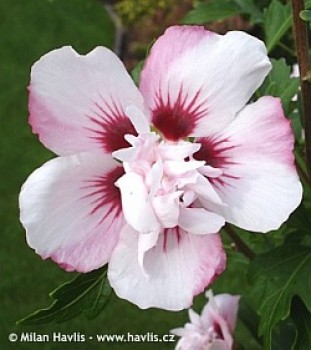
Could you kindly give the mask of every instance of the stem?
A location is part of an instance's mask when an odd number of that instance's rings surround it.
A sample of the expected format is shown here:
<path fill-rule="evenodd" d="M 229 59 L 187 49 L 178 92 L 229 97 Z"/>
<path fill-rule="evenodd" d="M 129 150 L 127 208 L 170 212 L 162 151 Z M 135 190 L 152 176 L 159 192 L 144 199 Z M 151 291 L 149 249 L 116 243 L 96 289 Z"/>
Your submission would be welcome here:
<path fill-rule="evenodd" d="M 114 23 L 115 27 L 115 35 L 114 46 L 113 50 L 116 54 L 117 56 L 122 57 L 123 51 L 124 30 L 121 19 L 120 18 L 115 11 L 113 5 L 108 2 L 107 4 L 106 1 L 103 1 L 103 5 Z"/>
<path fill-rule="evenodd" d="M 311 187 L 311 178 L 309 177 L 307 172 L 305 168 L 305 161 L 301 155 L 299 153 L 298 149 L 296 149 L 295 152 L 296 167 L 301 178 L 305 183 Z"/>
<path fill-rule="evenodd" d="M 303 181 L 311 187 L 311 181 L 309 177 L 308 176 L 308 175 L 300 165 L 297 161 L 296 163 L 296 167 L 300 176 Z"/>
<path fill-rule="evenodd" d="M 255 254 L 251 249 L 239 236 L 229 224 L 227 224 L 224 228 L 224 230 L 231 239 L 235 244 L 238 250 L 251 260 L 255 258 Z"/>
<path fill-rule="evenodd" d="M 293 56 L 295 56 L 295 51 L 290 48 L 286 45 L 281 42 L 279 42 L 278 45 L 286 51 Z"/>
<path fill-rule="evenodd" d="M 310 79 L 311 73 L 311 69 L 308 51 L 309 50 L 308 35 L 308 28 L 306 22 L 300 18 L 300 12 L 304 10 L 304 0 L 292 0 L 293 18 L 294 26 L 294 30 L 298 65 L 299 65 L 301 89 L 302 105 L 303 114 L 302 118 L 304 122 L 305 131 L 306 151 L 306 155 L 307 165 L 310 175 L 311 173 L 311 84 Z"/>

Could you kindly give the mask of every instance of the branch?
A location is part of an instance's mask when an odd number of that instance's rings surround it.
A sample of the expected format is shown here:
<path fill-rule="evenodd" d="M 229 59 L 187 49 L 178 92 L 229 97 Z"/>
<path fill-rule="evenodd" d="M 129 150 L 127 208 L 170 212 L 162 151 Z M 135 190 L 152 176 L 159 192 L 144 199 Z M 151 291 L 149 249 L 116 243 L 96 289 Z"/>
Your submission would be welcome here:
<path fill-rule="evenodd" d="M 302 100 L 303 118 L 305 130 L 306 152 L 307 165 L 310 175 L 311 173 L 311 69 L 308 51 L 309 50 L 308 35 L 308 28 L 306 22 L 300 18 L 300 12 L 304 10 L 304 0 L 292 0 L 293 17 L 296 48 L 298 65 L 299 65 L 300 76 L 301 92 Z"/>
<path fill-rule="evenodd" d="M 311 187 L 311 181 L 307 174 L 297 161 L 296 162 L 296 167 L 298 171 L 298 173 L 303 181 Z"/>
<path fill-rule="evenodd" d="M 224 230 L 230 238 L 235 244 L 238 250 L 239 251 L 245 255 L 246 257 L 250 259 L 250 260 L 255 258 L 256 254 L 252 251 L 240 237 L 233 229 L 229 224 L 225 224 L 227 225 L 224 228 Z"/>

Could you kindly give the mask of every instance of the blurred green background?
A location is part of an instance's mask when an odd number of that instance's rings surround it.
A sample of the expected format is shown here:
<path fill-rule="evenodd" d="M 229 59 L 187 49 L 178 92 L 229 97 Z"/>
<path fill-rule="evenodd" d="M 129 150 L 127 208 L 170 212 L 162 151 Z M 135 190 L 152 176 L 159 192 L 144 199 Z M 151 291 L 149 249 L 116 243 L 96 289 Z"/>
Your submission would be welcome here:
<path fill-rule="evenodd" d="M 0 210 L 2 231 L 0 237 L 1 296 L 0 303 L 0 349 L 27 349 L 32 350 L 41 349 L 54 350 L 63 349 L 67 350 L 76 349 L 174 349 L 175 343 L 112 343 L 100 344 L 96 342 L 78 343 L 28 343 L 22 342 L 8 343 L 8 335 L 12 332 L 19 334 L 24 331 L 42 334 L 50 334 L 55 331 L 66 333 L 79 332 L 86 335 L 124 333 L 142 334 L 152 332 L 162 335 L 168 333 L 170 329 L 182 326 L 187 319 L 187 312 L 173 313 L 157 310 L 143 311 L 125 301 L 112 297 L 106 309 L 97 319 L 90 321 L 82 316 L 59 326 L 55 324 L 40 326 L 16 326 L 15 321 L 39 308 L 46 307 L 50 304 L 48 293 L 61 283 L 71 279 L 75 275 L 64 272 L 50 261 L 43 261 L 26 244 L 24 231 L 18 220 L 18 194 L 22 184 L 30 173 L 53 155 L 42 146 L 31 132 L 27 122 L 27 89 L 31 65 L 43 54 L 55 48 L 71 44 L 79 53 L 86 53 L 96 46 L 101 45 L 112 47 L 114 39 L 114 26 L 100 1 L 92 0 L 0 0 L 0 69 L 1 163 L 1 185 Z"/>

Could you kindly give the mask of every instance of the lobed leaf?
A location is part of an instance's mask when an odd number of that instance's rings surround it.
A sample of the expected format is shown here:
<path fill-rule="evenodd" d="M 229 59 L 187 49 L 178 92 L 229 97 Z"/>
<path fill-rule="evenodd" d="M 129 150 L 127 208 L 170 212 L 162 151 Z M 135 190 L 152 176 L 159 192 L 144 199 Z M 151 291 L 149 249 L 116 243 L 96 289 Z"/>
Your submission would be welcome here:
<path fill-rule="evenodd" d="M 292 23 L 292 16 L 291 7 L 289 3 L 284 5 L 277 0 L 273 0 L 269 6 L 269 7 L 265 9 L 264 14 L 264 21 L 265 41 L 267 48 L 268 54 L 273 49 L 284 35 L 290 28 Z"/>
<path fill-rule="evenodd" d="M 294 245 L 285 245 L 258 256 L 251 262 L 248 277 L 253 286 L 251 293 L 256 304 L 256 307 L 261 318 L 259 326 L 259 335 L 264 335 L 264 350 L 271 350 L 272 333 L 273 329 L 281 320 L 285 320 L 290 314 L 291 303 L 293 296 L 299 296 L 310 313 L 311 309 L 311 301 L 310 297 L 311 287 L 311 248 L 293 244 Z"/>
<path fill-rule="evenodd" d="M 204 24 L 210 22 L 217 21 L 221 21 L 227 18 L 237 15 L 242 14 L 246 14 L 250 16 L 250 23 L 259 23 L 263 21 L 262 13 L 260 12 L 259 8 L 255 5 L 254 0 L 211 0 L 205 3 L 196 3 L 193 10 L 188 13 L 183 20 L 183 24 Z"/>
<path fill-rule="evenodd" d="M 24 325 L 44 324 L 52 322 L 60 323 L 65 322 L 83 313 L 90 319 L 96 318 L 106 305 L 111 294 L 112 290 L 107 280 L 107 267 L 102 268 L 85 274 L 80 274 L 71 281 L 59 286 L 57 289 L 50 293 L 50 297 L 54 300 L 49 308 L 39 310 L 29 315 L 17 322 L 17 324 Z"/>
<path fill-rule="evenodd" d="M 137 86 L 139 86 L 140 79 L 140 75 L 142 70 L 144 66 L 145 60 L 142 60 L 138 62 L 136 66 L 132 69 L 131 74 L 132 78 Z"/>
<path fill-rule="evenodd" d="M 262 23 L 263 21 L 263 15 L 262 13 L 255 3 L 254 0 L 233 0 L 235 3 L 239 5 L 241 14 L 246 14 L 250 16 L 250 22 L 253 23 Z"/>
<path fill-rule="evenodd" d="M 311 235 L 311 221 L 310 216 L 308 211 L 303 203 L 301 203 L 299 207 L 292 213 L 287 223 L 290 226 L 298 229 L 304 234 Z"/>
<path fill-rule="evenodd" d="M 300 18 L 305 21 L 310 22 L 311 20 L 311 11 L 309 10 L 304 10 L 300 12 Z"/>
<path fill-rule="evenodd" d="M 272 343 L 272 350 L 290 350 L 295 342 L 296 336 L 297 334 L 296 329 L 290 320 L 289 320 L 279 324 L 274 330 L 273 334 Z"/>
<path fill-rule="evenodd" d="M 292 350 L 311 350 L 311 314 L 306 309 L 304 305 L 299 298 L 294 298 L 292 304 L 291 315 L 297 330 L 296 337 L 295 341 L 293 345 Z"/>
<path fill-rule="evenodd" d="M 206 3 L 198 3 L 194 5 L 194 9 L 187 14 L 183 20 L 183 24 L 202 24 L 214 21 L 220 21 L 225 19 L 236 15 L 240 13 L 240 7 L 234 2 L 230 0 L 212 0 Z"/>
<path fill-rule="evenodd" d="M 277 0 L 273 0 L 270 4 L 264 11 L 264 21 L 265 41 L 267 48 L 269 54 L 280 40 L 292 26 L 292 12 L 290 3 L 284 4 Z M 307 0 L 305 3 L 305 8 L 308 9 L 311 7 L 311 0 Z"/>
<path fill-rule="evenodd" d="M 286 63 L 284 58 L 278 59 L 280 60 L 271 59 L 272 69 L 259 90 L 260 95 L 270 95 L 280 97 L 286 114 L 289 114 L 290 104 L 293 97 L 297 94 L 299 86 L 299 78 L 291 77 L 291 68 Z"/>

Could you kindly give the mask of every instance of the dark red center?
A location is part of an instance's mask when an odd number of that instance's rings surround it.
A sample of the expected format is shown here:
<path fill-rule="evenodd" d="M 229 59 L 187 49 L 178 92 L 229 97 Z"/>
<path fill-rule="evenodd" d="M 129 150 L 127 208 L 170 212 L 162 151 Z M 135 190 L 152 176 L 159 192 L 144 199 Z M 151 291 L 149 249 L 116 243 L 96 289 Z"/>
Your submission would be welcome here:
<path fill-rule="evenodd" d="M 105 208 L 105 213 L 101 221 L 102 221 L 109 215 L 114 215 L 114 217 L 118 217 L 122 212 L 121 198 L 121 194 L 119 188 L 115 186 L 115 182 L 124 174 L 124 170 L 122 166 L 118 166 L 112 170 L 108 172 L 103 176 L 99 176 L 93 179 L 85 181 L 86 185 L 83 186 L 83 189 L 87 189 L 88 193 L 82 198 L 90 198 L 92 207 L 90 214 L 93 214 L 102 209 Z"/>
<path fill-rule="evenodd" d="M 91 138 L 100 143 L 106 152 L 111 153 L 119 149 L 128 147 L 131 145 L 123 138 L 127 134 L 131 134 L 137 136 L 137 133 L 133 125 L 130 120 L 126 115 L 121 107 L 119 106 L 112 100 L 109 105 L 106 101 L 102 101 L 102 106 L 96 102 L 94 105 L 96 107 L 92 116 L 89 116 L 89 119 L 94 123 L 94 128 L 88 128 L 92 133 Z"/>
<path fill-rule="evenodd" d="M 159 92 L 156 97 L 156 105 L 152 112 L 152 120 L 153 124 L 163 135 L 167 140 L 176 141 L 187 137 L 192 134 L 197 124 L 198 120 L 202 118 L 207 111 L 207 109 L 204 103 L 199 103 L 198 100 L 200 94 L 200 90 L 190 99 L 188 95 L 183 93 L 182 87 L 181 87 L 175 102 L 171 102 L 169 94 L 165 102 L 165 100 Z"/>

